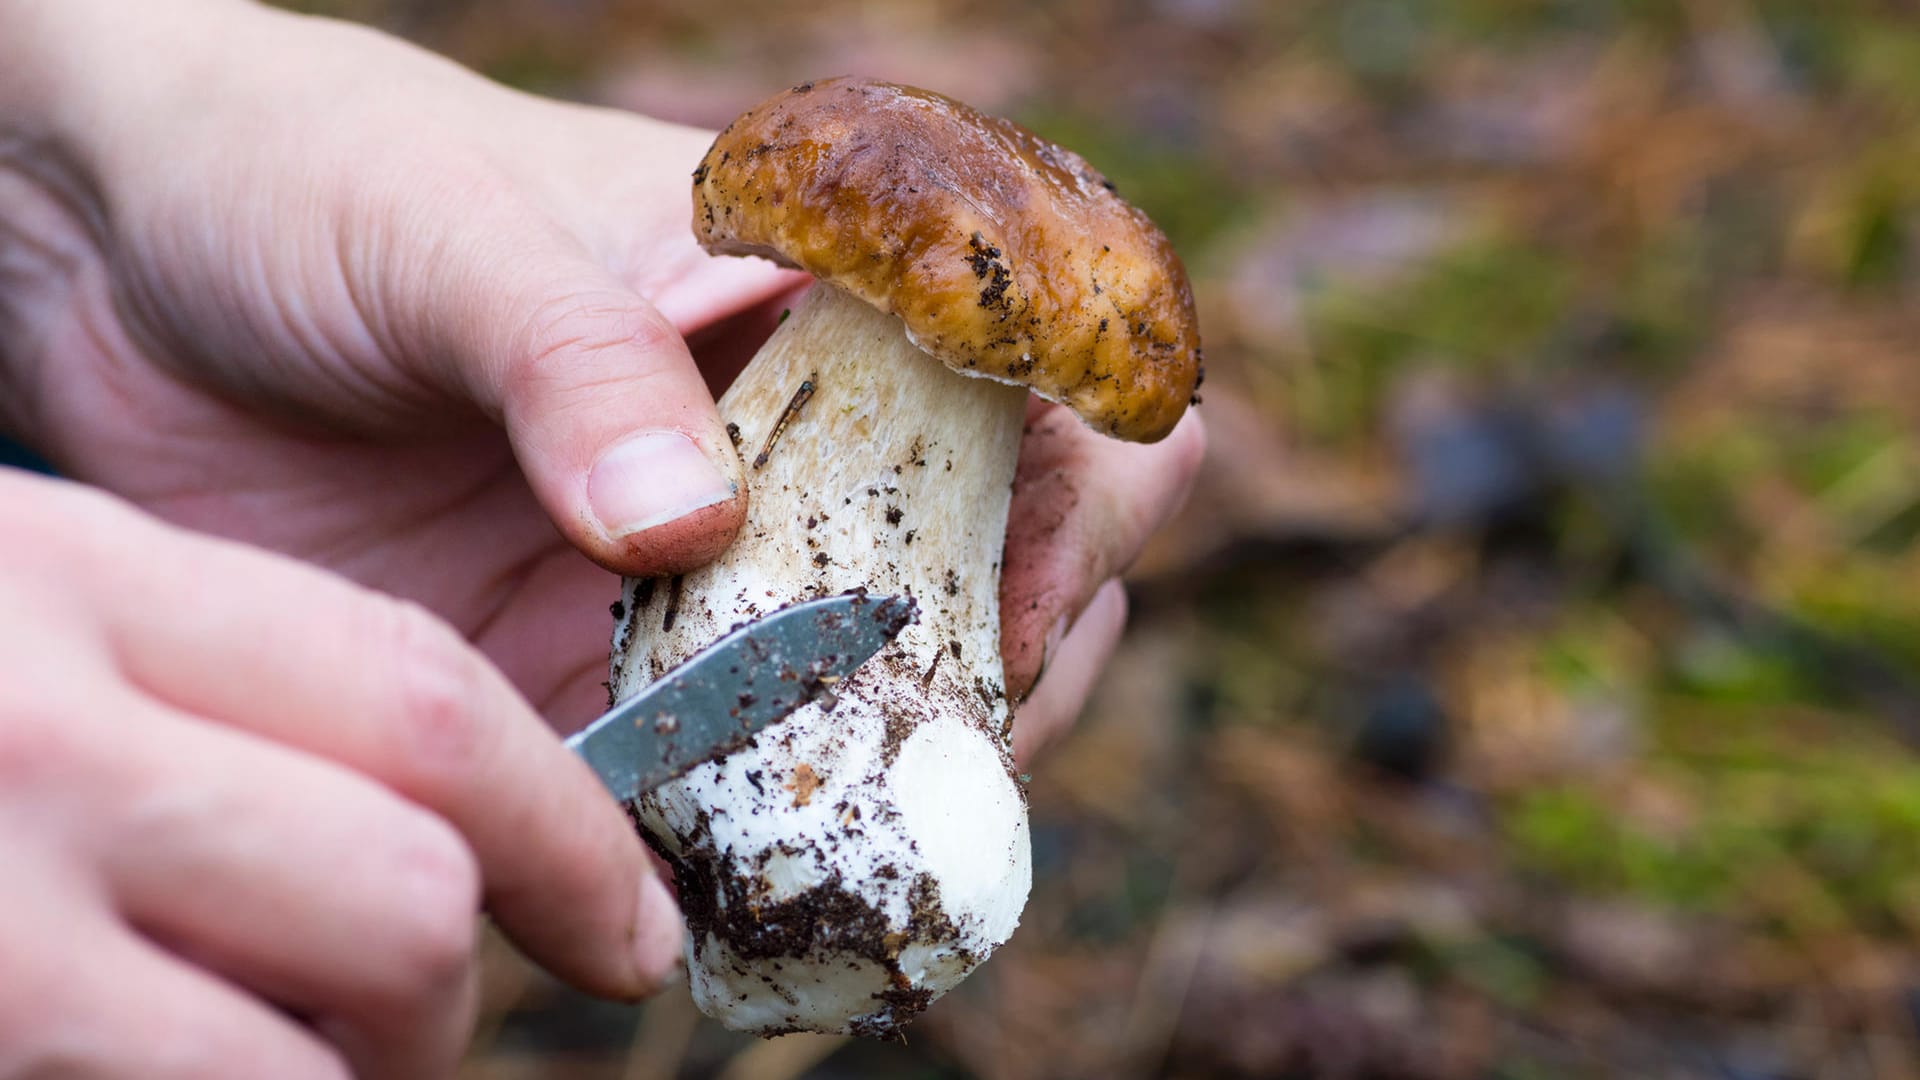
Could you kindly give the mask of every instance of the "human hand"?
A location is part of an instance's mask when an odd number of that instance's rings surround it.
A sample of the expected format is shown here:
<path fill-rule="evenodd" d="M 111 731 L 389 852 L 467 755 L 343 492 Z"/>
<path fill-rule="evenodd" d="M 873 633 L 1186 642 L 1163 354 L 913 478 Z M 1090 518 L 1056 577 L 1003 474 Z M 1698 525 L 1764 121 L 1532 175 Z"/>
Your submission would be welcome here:
<path fill-rule="evenodd" d="M 0 1077 L 139 1077 L 145 1080 L 334 1080 L 348 1076 L 422 1080 L 449 1075 L 469 1035 L 475 1003 L 473 940 L 482 896 L 502 927 L 539 961 L 585 987 L 620 997 L 645 993 L 677 962 L 682 940 L 665 887 L 652 874 L 627 819 L 492 666 L 437 617 L 292 560 L 179 530 L 76 485 L 0 470 L 0 918 Z"/>
<path fill-rule="evenodd" d="M 713 340 L 770 312 L 753 308 L 795 282 L 766 263 L 708 258 L 690 239 L 688 174 L 710 136 L 633 116 L 540 100 L 496 86 L 405 44 L 357 27 L 225 2 L 75 3 L 22 6 L 10 21 L 37 28 L 56 58 L 14 67 L 23 86 L 73 89 L 18 115 L 41 116 L 0 174 L 14 266 L 0 341 L 16 403 L 7 418 L 68 474 L 123 493 L 166 518 L 313 560 L 440 613 L 497 660 L 529 697 L 554 714 L 583 719 L 600 699 L 613 578 L 599 566 L 635 574 L 682 571 L 719 553 L 743 515 L 738 463 L 682 334 Z"/>
<path fill-rule="evenodd" d="M 601 567 L 633 574 L 682 571 L 719 553 L 743 519 L 740 472 L 699 372 L 721 381 L 774 322 L 777 295 L 801 280 L 755 260 L 708 258 L 691 240 L 688 176 L 710 135 L 621 113 L 539 100 L 498 87 L 414 48 L 360 28 L 211 0 L 133 6 L 89 0 L 51 6 L 0 0 L 0 17 L 50 45 L 0 71 L 0 106 L 13 97 L 14 151 L 1 150 L 0 214 L 0 283 L 1 372 L 20 404 L 0 414 L 70 473 L 117 490 L 170 519 L 301 556 L 433 609 L 476 642 L 548 715 L 578 724 L 600 701 L 608 626 L 597 614 L 615 588 Z M 1178 503 L 1200 453 L 1197 419 L 1155 448 L 1114 445 L 1085 433 L 1062 411 L 1036 408 L 1012 513 L 1002 603 L 1009 683 L 1018 692 L 1049 666 L 1047 683 L 1019 711 L 1022 755 L 1071 720 L 1125 618 L 1118 587 L 1096 595 Z M 606 464 L 638 432 L 664 433 L 624 467 Z"/>
<path fill-rule="evenodd" d="M 708 142 L 705 133 L 518 96 L 367 31 L 208 0 L 152 4 L 0 2 L 0 426 L 23 434 L 71 474 L 120 491 L 167 519 L 294 554 L 436 611 L 551 716 L 578 723 L 599 699 L 613 571 L 660 574 L 695 564 L 722 549 L 744 512 L 739 494 L 698 483 L 708 464 L 727 482 L 740 475 L 704 387 L 768 329 L 792 278 L 752 261 L 707 259 L 688 239 L 686 175 Z M 20 771 L 1 796 L 8 866 L 42 889 L 7 891 L 0 1023 L 21 1053 L 83 1030 L 95 1075 L 339 1074 L 339 1055 L 365 1075 L 434 1076 L 465 1034 L 467 932 L 477 894 L 532 957 L 590 991 L 637 994 L 671 962 L 678 930 L 628 830 L 606 831 L 610 803 L 553 741 L 528 738 L 523 707 L 428 618 L 319 574 L 169 532 L 124 510 L 7 481 L 9 544 L 5 634 L 40 679 L 3 688 L 0 762 Z M 1068 634 L 1058 633 L 1178 500 L 1200 445 L 1192 424 L 1159 448 L 1111 447 L 1042 407 L 1023 458 L 1004 576 L 1010 687 L 1051 669 L 1016 725 L 1023 754 L 1070 719 L 1119 628 L 1124 606 L 1108 588 Z M 635 431 L 663 431 L 699 452 L 664 455 L 623 482 L 594 471 L 605 453 Z M 153 669 L 130 672 L 96 646 L 105 629 L 172 650 Z M 143 827 L 161 796 L 182 790 L 207 800 Z M 267 759 L 284 782 L 265 784 L 235 762 Z M 87 964 L 54 969 L 40 936 Z M 112 854 L 139 856 L 139 878 L 117 876 Z M 175 739 L 206 754 L 143 753 Z M 14 516 L 31 501 L 56 523 Z"/>

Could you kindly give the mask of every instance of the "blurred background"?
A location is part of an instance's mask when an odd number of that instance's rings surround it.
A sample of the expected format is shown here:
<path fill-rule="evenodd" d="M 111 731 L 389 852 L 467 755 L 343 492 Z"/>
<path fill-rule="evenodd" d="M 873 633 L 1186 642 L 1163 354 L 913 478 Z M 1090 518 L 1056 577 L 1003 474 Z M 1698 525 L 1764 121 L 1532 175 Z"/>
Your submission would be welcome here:
<path fill-rule="evenodd" d="M 1905 0 L 811 0 L 309 0 L 299 6 L 384 26 L 514 85 L 713 127 L 786 84 L 847 71 L 915 83 L 1011 116 L 1083 153 L 1166 228 L 1194 274 L 1209 362 L 1204 406 L 1214 447 L 1192 504 L 1131 575 L 1135 623 L 1078 732 L 1036 770 L 1032 793 L 1037 889 L 1015 941 L 893 1046 L 805 1036 L 757 1044 L 702 1022 L 679 989 L 638 1010 L 570 997 L 496 947 L 470 1080 L 857 1077 L 1920 1078 L 1920 225 L 1920 9 Z"/>

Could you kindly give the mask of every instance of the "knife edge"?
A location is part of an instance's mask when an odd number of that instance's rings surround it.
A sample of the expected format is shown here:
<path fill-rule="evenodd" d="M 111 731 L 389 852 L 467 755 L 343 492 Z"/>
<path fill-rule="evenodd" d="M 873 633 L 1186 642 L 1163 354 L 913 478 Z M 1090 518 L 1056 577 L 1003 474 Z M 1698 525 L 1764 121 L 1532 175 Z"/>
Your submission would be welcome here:
<path fill-rule="evenodd" d="M 613 708 L 565 742 L 589 764 L 618 801 L 626 802 L 704 763 L 740 750 L 762 731 L 822 695 L 872 657 L 918 617 L 912 597 L 877 597 L 858 591 L 799 602 L 739 625 Z"/>

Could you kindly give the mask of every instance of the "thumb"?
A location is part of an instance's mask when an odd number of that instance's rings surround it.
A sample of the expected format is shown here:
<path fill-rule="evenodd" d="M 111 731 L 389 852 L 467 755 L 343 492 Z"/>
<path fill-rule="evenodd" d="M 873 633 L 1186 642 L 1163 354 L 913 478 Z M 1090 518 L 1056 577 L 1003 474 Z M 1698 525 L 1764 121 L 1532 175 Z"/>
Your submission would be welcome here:
<path fill-rule="evenodd" d="M 534 493 L 563 534 L 580 550 L 608 569 L 638 577 L 686 572 L 711 560 L 726 548 L 745 519 L 746 497 L 740 462 L 685 342 L 663 314 L 583 254 L 560 251 L 541 256 L 497 260 L 514 268 L 484 288 L 462 287 L 455 324 L 474 339 L 459 353 L 486 359 L 460 374 L 477 400 L 496 411 Z"/>

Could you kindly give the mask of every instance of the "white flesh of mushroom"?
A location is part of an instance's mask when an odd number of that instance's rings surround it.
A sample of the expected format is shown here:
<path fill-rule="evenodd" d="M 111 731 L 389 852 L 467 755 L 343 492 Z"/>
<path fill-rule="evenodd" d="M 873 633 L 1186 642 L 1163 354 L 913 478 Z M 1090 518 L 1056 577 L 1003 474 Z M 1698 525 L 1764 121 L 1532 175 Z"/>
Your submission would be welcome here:
<path fill-rule="evenodd" d="M 1024 389 L 957 375 L 915 348 L 899 319 L 821 283 L 796 308 L 720 402 L 721 415 L 736 427 L 750 487 L 748 524 L 720 561 L 677 582 L 627 581 L 614 652 L 614 696 L 627 697 L 735 625 L 799 600 L 857 589 L 915 597 L 920 618 L 880 655 L 832 689 L 833 705 L 818 700 L 760 736 L 755 744 L 640 799 L 634 815 L 679 874 L 692 993 L 700 1009 L 731 1027 L 768 1034 L 798 1029 L 883 1036 L 954 985 L 1012 934 L 1027 897 L 1030 869 L 1026 805 L 1010 760 L 1010 715 L 999 654 L 998 571 L 1026 401 Z"/>

